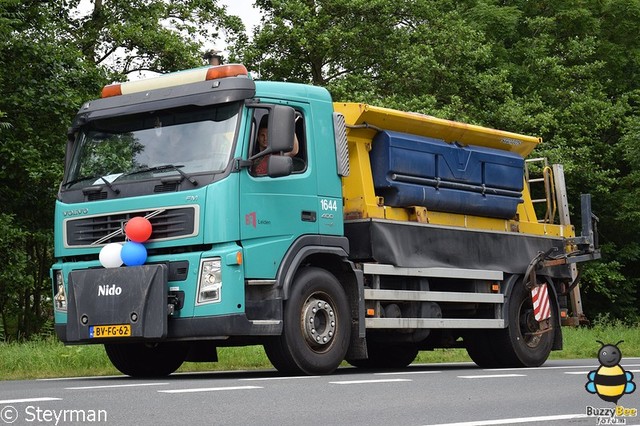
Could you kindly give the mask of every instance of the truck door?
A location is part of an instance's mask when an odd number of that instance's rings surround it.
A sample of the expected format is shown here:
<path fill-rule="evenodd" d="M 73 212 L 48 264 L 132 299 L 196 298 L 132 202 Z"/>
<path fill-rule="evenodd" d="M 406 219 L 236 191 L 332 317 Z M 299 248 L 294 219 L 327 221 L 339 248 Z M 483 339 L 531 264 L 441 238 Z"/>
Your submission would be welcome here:
<path fill-rule="evenodd" d="M 305 120 L 305 112 L 304 105 L 295 106 L 296 115 L 295 128 L 291 129 L 297 139 L 298 151 L 293 158 L 293 170 L 290 175 L 274 178 L 265 175 L 263 171 L 259 171 L 257 162 L 251 167 L 242 170 L 240 180 L 240 224 L 242 243 L 244 250 L 244 263 L 246 278 L 274 278 L 282 257 L 295 239 L 302 234 L 318 234 L 318 215 L 317 178 L 312 165 L 313 150 L 309 149 L 309 120 Z M 258 137 L 260 125 L 266 121 L 269 109 L 254 107 L 248 146 L 242 158 L 248 158 L 260 151 Z"/>

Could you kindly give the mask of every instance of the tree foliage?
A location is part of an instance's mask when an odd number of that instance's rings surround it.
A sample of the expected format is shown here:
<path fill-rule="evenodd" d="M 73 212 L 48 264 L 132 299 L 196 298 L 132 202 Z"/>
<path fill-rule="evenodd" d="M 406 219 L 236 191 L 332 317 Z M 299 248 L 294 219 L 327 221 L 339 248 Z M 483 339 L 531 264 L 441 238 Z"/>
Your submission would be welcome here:
<path fill-rule="evenodd" d="M 581 277 L 587 313 L 592 316 L 607 311 L 614 317 L 635 321 L 640 314 L 637 308 L 640 248 L 636 237 L 640 235 L 637 150 L 640 137 L 638 109 L 640 51 L 637 32 L 640 22 L 640 0 L 561 0 L 550 2 L 479 0 L 448 1 L 276 0 L 255 0 L 264 13 L 262 25 L 254 30 L 253 44 L 236 44 L 233 54 L 246 63 L 263 78 L 305 82 L 329 87 L 336 100 L 365 102 L 542 136 L 545 141 L 535 153 L 564 164 L 573 217 L 577 219 L 580 193 L 593 193 L 593 210 L 598 213 L 604 259 L 584 266 Z"/>
<path fill-rule="evenodd" d="M 5 261 L 0 267 L 0 311 L 5 338 L 28 337 L 42 328 L 48 317 L 46 306 L 51 295 L 49 268 L 52 263 L 52 233 L 54 202 L 62 172 L 67 128 L 79 106 L 88 99 L 95 98 L 102 86 L 109 81 L 139 70 L 170 71 L 202 64 L 200 49 L 204 44 L 216 40 L 219 31 L 230 37 L 244 28 L 237 17 L 229 17 L 216 1 L 184 0 L 169 2 L 158 0 L 95 0 L 90 2 L 91 10 L 85 13 L 77 9 L 81 0 L 67 0 L 54 2 L 6 0 L 0 3 L 0 159 L 0 198 L 4 202 L 0 220 L 0 255 Z"/>
<path fill-rule="evenodd" d="M 223 6 L 218 5 L 217 1 L 201 0 L 93 0 L 91 12 L 72 21 L 68 33 L 70 40 L 80 48 L 84 56 L 99 65 L 116 72 L 126 74 L 141 71 L 154 71 L 158 72 L 189 68 L 202 65 L 201 52 L 203 45 L 214 45 L 221 32 L 233 38 L 239 33 L 244 31 L 244 26 L 238 17 L 228 16 Z M 69 0 L 67 7 L 76 8 L 81 0 Z"/>
<path fill-rule="evenodd" d="M 592 192 L 594 210 L 598 215 L 604 259 L 582 267 L 584 305 L 590 318 L 607 311 L 614 318 L 637 320 L 640 272 L 640 161 L 636 153 L 640 150 L 640 53 L 637 32 L 640 22 L 640 0 L 559 0 L 551 2 L 480 0 L 254 0 L 264 17 L 249 39 L 239 18 L 229 15 L 216 0 L 90 0 L 88 9 L 77 9 L 82 0 L 41 1 L 5 0 L 0 3 L 0 198 L 3 202 L 0 223 L 0 309 L 5 338 L 27 337 L 40 330 L 48 317 L 48 301 L 51 292 L 48 269 L 52 261 L 52 223 L 54 201 L 62 173 L 66 128 L 81 103 L 95 97 L 104 83 L 141 71 L 171 71 L 200 65 L 202 49 L 225 37 L 232 60 L 242 61 L 261 78 L 309 83 L 328 87 L 336 100 L 359 101 L 542 136 L 545 141 L 535 153 L 564 164 L 573 216 L 578 216 L 578 193 Z"/>

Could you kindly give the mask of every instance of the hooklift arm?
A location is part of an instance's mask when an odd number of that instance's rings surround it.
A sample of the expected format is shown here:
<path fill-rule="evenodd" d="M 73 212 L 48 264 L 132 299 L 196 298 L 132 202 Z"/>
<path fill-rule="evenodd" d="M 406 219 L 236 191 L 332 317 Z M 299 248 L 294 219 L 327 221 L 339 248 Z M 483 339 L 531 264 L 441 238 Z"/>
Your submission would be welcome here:
<path fill-rule="evenodd" d="M 556 252 L 557 248 L 553 247 L 546 252 L 539 252 L 532 260 L 529 265 L 525 274 L 526 280 L 525 285 L 530 290 L 536 283 L 536 270 L 542 268 L 575 263 L 598 259 L 601 257 L 600 251 L 597 238 L 597 224 L 599 219 L 591 210 L 591 194 L 581 194 L 581 203 L 582 228 L 580 236 L 566 239 L 567 244 L 577 247 L 577 250 L 570 252 L 552 256 L 552 253 Z M 577 276 L 569 287 L 573 289 L 578 280 Z"/>
<path fill-rule="evenodd" d="M 591 206 L 591 194 L 581 194 L 581 211 L 582 225 L 581 236 L 574 239 L 575 244 L 579 247 L 579 254 L 576 254 L 572 263 L 597 259 L 601 258 L 599 247 L 597 232 L 597 224 L 600 220 L 596 215 L 592 213 Z"/>
<path fill-rule="evenodd" d="M 529 264 L 526 271 L 524 283 L 526 288 L 530 291 L 538 284 L 536 275 L 536 271 L 543 268 L 569 264 L 574 268 L 573 281 L 566 288 L 563 294 L 573 293 L 572 299 L 577 297 L 579 301 L 574 301 L 576 314 L 580 322 L 587 320 L 582 312 L 579 300 L 579 291 L 577 288 L 580 278 L 579 274 L 575 269 L 575 264 L 581 262 L 598 259 L 601 257 L 597 237 L 597 224 L 599 219 L 591 210 L 591 194 L 581 194 L 581 203 L 582 228 L 580 236 L 566 239 L 566 243 L 571 246 L 577 247 L 577 250 L 563 253 L 558 255 L 553 255 L 558 249 L 554 247 L 546 252 L 539 252 Z"/>

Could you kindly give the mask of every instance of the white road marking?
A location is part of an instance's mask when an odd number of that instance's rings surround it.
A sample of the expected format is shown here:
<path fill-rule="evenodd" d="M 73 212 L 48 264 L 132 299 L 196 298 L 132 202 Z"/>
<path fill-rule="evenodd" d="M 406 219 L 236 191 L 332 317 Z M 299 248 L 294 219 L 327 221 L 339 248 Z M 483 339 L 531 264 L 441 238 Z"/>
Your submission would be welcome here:
<path fill-rule="evenodd" d="M 259 381 L 280 380 L 287 380 L 304 379 L 308 379 L 319 378 L 323 376 L 289 376 L 287 377 L 277 377 L 255 378 L 249 378 L 239 379 L 239 381 Z"/>
<path fill-rule="evenodd" d="M 400 372 L 390 372 L 378 373 L 374 373 L 374 375 L 403 375 L 424 374 L 433 374 L 442 373 L 442 371 L 404 371 Z"/>
<path fill-rule="evenodd" d="M 189 371 L 174 373 L 171 374 L 172 377 L 178 376 L 201 375 L 222 375 L 230 373 L 238 374 L 243 373 L 257 373 L 264 372 L 270 370 L 244 369 L 239 369 L 237 370 L 220 370 L 198 371 Z"/>
<path fill-rule="evenodd" d="M 483 369 L 483 371 L 516 371 L 539 370 L 564 369 L 579 369 L 589 368 L 591 369 L 599 367 L 597 360 L 594 364 L 590 365 L 566 366 L 531 367 L 519 368 L 503 368 L 487 369 Z M 625 367 L 640 367 L 640 364 L 619 364 Z"/>
<path fill-rule="evenodd" d="M 114 375 L 112 376 L 94 376 L 72 377 L 68 377 L 50 378 L 46 378 L 34 379 L 37 381 L 57 381 L 78 380 L 85 380 L 98 379 L 103 380 L 101 379 L 117 378 L 121 379 L 125 378 L 125 376 L 119 375 Z"/>
<path fill-rule="evenodd" d="M 409 379 L 379 379 L 375 380 L 358 380 L 346 381 L 342 381 L 328 382 L 331 384 L 347 385 L 350 384 L 361 384 L 380 383 L 403 382 L 410 382 L 413 380 Z"/>
<path fill-rule="evenodd" d="M 421 368 L 447 368 L 452 367 L 450 368 L 473 367 L 477 367 L 476 363 L 470 362 L 445 362 L 441 363 L 414 363 L 410 364 L 407 368 L 412 368 L 416 367 Z"/>
<path fill-rule="evenodd" d="M 496 374 L 494 375 L 472 375 L 456 376 L 459 378 L 473 379 L 490 378 L 499 378 L 520 377 L 526 377 L 526 375 L 522 374 Z"/>
<path fill-rule="evenodd" d="M 162 393 L 167 393 L 171 394 L 184 393 L 209 392 L 218 391 L 239 390 L 262 389 L 264 387 L 254 386 L 237 386 L 235 387 L 225 387 L 203 388 L 180 389 L 168 390 L 161 390 L 157 392 Z"/>
<path fill-rule="evenodd" d="M 482 426 L 499 425 L 523 423 L 545 422 L 552 421 L 558 421 L 565 420 L 586 418 L 586 414 L 569 414 L 567 415 L 543 416 L 535 417 L 517 418 L 476 421 L 452 423 L 427 425 L 430 426 Z"/>
<path fill-rule="evenodd" d="M 142 383 L 132 384 L 110 385 L 84 386 L 85 387 L 68 387 L 64 389 L 68 390 L 74 390 L 97 389 L 117 388 L 132 387 L 155 386 L 169 385 L 168 381 L 167 383 Z"/>
<path fill-rule="evenodd" d="M 0 400 L 0 404 L 10 404 L 17 403 L 34 402 L 55 401 L 62 400 L 62 398 L 46 397 L 41 397 L 37 398 L 18 399 L 8 400 Z"/>
<path fill-rule="evenodd" d="M 564 374 L 571 375 L 585 375 L 585 376 L 589 373 L 598 369 L 597 367 L 594 367 L 593 370 L 588 371 L 572 372 L 564 372 Z M 633 370 L 626 370 L 624 371 L 636 373 L 640 373 L 640 370 L 635 369 Z"/>

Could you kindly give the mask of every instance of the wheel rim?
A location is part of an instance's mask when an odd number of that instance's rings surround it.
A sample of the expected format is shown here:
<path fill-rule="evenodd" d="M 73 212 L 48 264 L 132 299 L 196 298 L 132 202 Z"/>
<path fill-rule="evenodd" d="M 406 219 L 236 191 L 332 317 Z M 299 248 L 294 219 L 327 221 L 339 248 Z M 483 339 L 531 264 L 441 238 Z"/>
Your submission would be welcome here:
<path fill-rule="evenodd" d="M 541 330 L 538 322 L 535 318 L 532 304 L 526 300 L 524 300 L 520 306 L 519 315 L 520 334 L 526 345 L 532 348 L 536 348 L 540 343 L 544 334 Z"/>
<path fill-rule="evenodd" d="M 303 306 L 301 319 L 304 338 L 309 347 L 318 352 L 325 352 L 331 345 L 335 336 L 337 321 L 332 301 L 325 293 L 313 293 L 305 302 Z"/>

